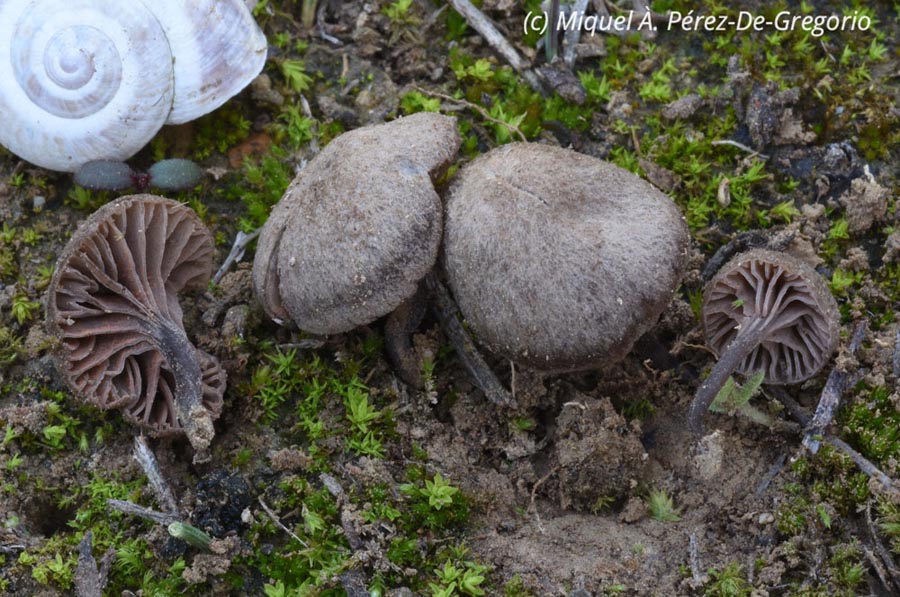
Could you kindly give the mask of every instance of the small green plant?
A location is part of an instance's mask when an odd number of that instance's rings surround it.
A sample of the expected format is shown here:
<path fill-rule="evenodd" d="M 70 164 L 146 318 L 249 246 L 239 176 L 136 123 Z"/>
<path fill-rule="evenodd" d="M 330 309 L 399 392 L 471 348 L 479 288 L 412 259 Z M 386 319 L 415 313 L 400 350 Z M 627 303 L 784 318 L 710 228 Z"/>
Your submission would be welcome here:
<path fill-rule="evenodd" d="M 442 568 L 436 569 L 435 574 L 440 582 L 428 584 L 433 596 L 451 597 L 455 595 L 482 596 L 486 593 L 481 586 L 485 579 L 484 575 L 490 568 L 470 561 L 463 562 L 459 566 L 447 560 Z"/>
<path fill-rule="evenodd" d="M 830 285 L 834 293 L 840 295 L 845 295 L 848 289 L 861 282 L 864 276 L 864 272 L 850 272 L 837 268 L 833 272 Z"/>
<path fill-rule="evenodd" d="M 310 141 L 315 137 L 316 127 L 316 121 L 305 116 L 299 105 L 286 105 L 279 116 L 278 121 L 283 124 L 285 132 L 292 147 L 298 148 Z"/>
<path fill-rule="evenodd" d="M 300 60 L 284 60 L 280 62 L 281 72 L 289 86 L 295 93 L 302 93 L 308 90 L 313 80 L 305 71 L 305 63 Z"/>
<path fill-rule="evenodd" d="M 430 507 L 436 510 L 440 510 L 444 507 L 450 506 L 453 502 L 453 496 L 459 492 L 458 488 L 454 487 L 437 472 L 432 480 L 425 480 L 425 488 L 417 488 L 410 484 L 401 485 L 401 490 L 410 495 L 418 494 L 421 497 L 426 498 Z"/>
<path fill-rule="evenodd" d="M 611 91 L 611 87 L 605 75 L 598 80 L 594 72 L 586 71 L 579 73 L 579 79 L 587 94 L 589 99 L 599 105 L 607 102 Z"/>
<path fill-rule="evenodd" d="M 40 308 L 40 303 L 36 301 L 30 301 L 26 295 L 16 295 L 13 299 L 11 310 L 13 316 L 20 325 L 23 324 L 32 319 L 35 314 Z"/>
<path fill-rule="evenodd" d="M 758 392 L 766 373 L 761 370 L 752 374 L 743 385 L 736 384 L 733 377 L 729 377 L 710 405 L 710 411 L 718 413 L 731 414 L 741 414 L 755 423 L 769 427 L 774 423 L 770 417 L 750 403 L 751 398 Z"/>
<path fill-rule="evenodd" d="M 5 365 L 9 365 L 16 361 L 22 350 L 22 339 L 14 334 L 8 327 L 0 327 L 0 364 Z"/>
<path fill-rule="evenodd" d="M 389 18 L 392 23 L 397 24 L 416 24 L 417 20 L 414 16 L 409 13 L 414 0 L 396 0 L 382 9 L 382 13 Z"/>
<path fill-rule="evenodd" d="M 270 209 L 281 197 L 293 177 L 292 169 L 282 160 L 286 155 L 282 149 L 274 148 L 257 162 L 246 159 L 239 179 L 240 183 L 230 187 L 227 193 L 229 197 L 242 200 L 247 210 L 240 221 L 241 229 L 248 234 L 263 225 L 268 218 Z"/>
<path fill-rule="evenodd" d="M 655 519 L 662 522 L 676 522 L 680 520 L 679 512 L 675 507 L 672 499 L 668 494 L 661 490 L 652 490 L 649 495 L 647 501 L 647 505 L 651 515 Z"/>
<path fill-rule="evenodd" d="M 600 496 L 593 503 L 590 508 L 591 513 L 597 514 L 610 508 L 615 502 L 615 498 L 611 496 Z"/>
<path fill-rule="evenodd" d="M 454 487 L 437 472 L 432 479 L 420 478 L 421 472 L 414 468 L 410 475 L 416 480 L 421 479 L 421 484 L 414 482 L 405 483 L 400 486 L 400 491 L 410 497 L 412 502 L 413 523 L 430 528 L 439 528 L 461 522 L 468 516 L 468 505 L 458 488 Z"/>
<path fill-rule="evenodd" d="M 439 99 L 427 96 L 418 91 L 414 90 L 405 94 L 401 99 L 400 106 L 405 114 L 411 114 L 419 112 L 440 112 L 441 104 Z"/>
<path fill-rule="evenodd" d="M 725 566 L 722 570 L 712 569 L 708 571 L 710 581 L 705 590 L 704 594 L 708 597 L 749 597 L 753 589 L 743 575 L 743 567 L 739 564 L 732 562 Z"/>

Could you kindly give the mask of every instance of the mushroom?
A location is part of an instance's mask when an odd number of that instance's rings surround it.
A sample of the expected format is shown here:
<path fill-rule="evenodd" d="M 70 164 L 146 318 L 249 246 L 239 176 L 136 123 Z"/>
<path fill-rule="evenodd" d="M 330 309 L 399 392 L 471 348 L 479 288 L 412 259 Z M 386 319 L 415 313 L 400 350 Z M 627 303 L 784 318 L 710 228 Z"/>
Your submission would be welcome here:
<path fill-rule="evenodd" d="M 204 289 L 212 273 L 213 239 L 196 214 L 187 207 L 169 199 L 146 194 L 123 197 L 98 209 L 73 235 L 59 259 L 48 293 L 47 324 L 60 338 L 60 364 L 64 379 L 79 398 L 102 409 L 121 408 L 125 417 L 155 437 L 185 433 L 198 454 L 206 450 L 214 435 L 212 421 L 220 415 L 226 374 L 214 357 L 192 346 L 185 332 L 177 292 Z"/>
<path fill-rule="evenodd" d="M 420 113 L 387 123 L 355 129 L 335 139 L 298 174 L 271 214 L 260 235 L 253 268 L 254 289 L 267 314 L 279 323 L 293 321 L 300 329 L 317 334 L 341 333 L 371 322 L 391 312 L 415 293 L 420 281 L 432 269 L 437 257 L 442 229 L 442 206 L 432 181 L 445 171 L 460 145 L 455 119 L 432 113 Z"/>
<path fill-rule="evenodd" d="M 801 382 L 815 375 L 826 363 L 835 349 L 839 339 L 839 315 L 836 303 L 825 281 L 812 267 L 792 256 L 763 249 L 756 249 L 738 255 L 725 265 L 708 284 L 705 290 L 701 317 L 708 345 L 720 358 L 696 393 L 689 415 L 690 428 L 697 434 L 702 433 L 702 417 L 722 387 L 733 372 L 749 375 L 760 370 L 764 372 L 764 382 L 768 384 L 792 384 Z"/>
<path fill-rule="evenodd" d="M 509 144 L 490 151 L 467 165 L 452 183 L 447 200 L 444 245 L 444 264 L 449 285 L 466 320 L 480 342 L 497 354 L 544 371 L 582 370 L 612 364 L 627 355 L 636 339 L 650 328 L 671 299 L 684 273 L 689 238 L 684 218 L 672 200 L 650 184 L 618 166 L 569 150 L 537 144 Z"/>

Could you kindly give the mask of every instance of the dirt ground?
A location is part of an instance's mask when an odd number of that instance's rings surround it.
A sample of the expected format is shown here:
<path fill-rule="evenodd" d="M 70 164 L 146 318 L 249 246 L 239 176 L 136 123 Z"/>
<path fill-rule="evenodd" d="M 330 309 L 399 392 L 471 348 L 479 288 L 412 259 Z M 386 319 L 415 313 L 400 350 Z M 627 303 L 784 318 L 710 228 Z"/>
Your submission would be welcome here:
<path fill-rule="evenodd" d="M 440 108 L 465 123 L 460 165 L 508 138 L 496 118 L 521 127 L 533 142 L 561 145 L 632 168 L 677 200 L 691 227 L 690 259 L 683 284 L 657 324 L 623 361 L 586 374 L 546 375 L 487 354 L 488 363 L 515 397 L 512 407 L 488 402 L 454 356 L 435 314 L 428 312 L 412 338 L 419 355 L 436 363 L 424 390 L 401 381 L 383 350 L 383 320 L 343 335 L 319 339 L 268 322 L 251 289 L 252 247 L 215 288 L 182 298 L 188 337 L 222 362 L 230 378 L 209 461 L 198 464 L 183 437 L 149 442 L 186 520 L 223 542 L 207 553 L 168 536 L 164 526 L 106 513 L 105 498 L 114 497 L 160 509 L 131 453 L 135 430 L 118 415 L 75 403 L 54 362 L 54 342 L 43 321 L 48 273 L 71 234 L 92 210 L 74 201 L 72 176 L 38 169 L 5 152 L 0 154 L 0 424 L 6 430 L 0 453 L 0 594 L 72 595 L 79 541 L 93 527 L 97 561 L 112 552 L 108 594 L 391 595 L 890 595 L 898 592 L 896 487 L 884 488 L 832 447 L 813 457 L 801 445 L 802 427 L 775 399 L 783 391 L 811 414 L 831 369 L 839 368 L 855 379 L 830 431 L 894 480 L 900 473 L 898 320 L 900 244 L 897 209 L 900 25 L 897 7 L 852 5 L 877 21 L 869 31 L 835 31 L 822 38 L 773 32 L 659 31 L 655 37 L 603 35 L 583 39 L 574 73 L 595 72 L 613 85 L 592 99 L 590 85 L 567 70 L 541 74 L 544 88 L 518 122 L 507 113 L 533 91 L 471 28 L 459 35 L 445 3 L 417 0 L 396 15 L 397 2 L 319 2 L 318 28 L 304 28 L 300 2 L 267 2 L 257 16 L 272 44 L 265 77 L 200 124 L 167 129 L 132 162 L 143 169 L 163 154 L 195 158 L 206 173 L 201 186 L 178 197 L 200 212 L 216 239 L 216 263 L 223 261 L 263 187 L 242 164 L 270 157 L 292 176 L 336 133 L 409 113 L 405 102 L 417 88 L 447 95 Z M 687 410 L 700 381 L 714 362 L 694 311 L 713 254 L 755 229 L 762 245 L 776 239 L 828 279 L 843 315 L 840 356 L 803 385 L 762 389 L 753 402 L 777 420 L 770 429 L 738 415 L 709 414 L 701 441 L 688 431 Z M 277 351 L 296 350 L 295 373 L 340 376 L 351 369 L 382 413 L 380 456 L 355 449 L 342 395 L 330 393 L 312 415 L 328 431 L 316 438 L 295 406 L 310 396 L 309 386 L 290 386 L 283 400 L 267 405 L 261 370 Z M 459 522 L 405 529 L 412 468 L 447 479 L 466 496 L 467 515 Z M 530 3 L 486 0 L 480 4 L 525 57 L 540 68 L 545 56 L 521 30 Z M 481 587 L 452 586 L 438 571 L 449 561 L 487 566 Z M 307 99 L 317 137 L 293 145 L 286 106 L 300 106 Z M 826 15 L 853 11 L 839 3 L 782 3 L 787 11 Z M 653 2 L 654 11 L 723 12 L 712 0 L 697 3 Z M 292 88 L 283 65 L 301 60 L 312 81 L 302 91 Z M 861 320 L 868 328 L 859 353 L 848 355 L 849 336 Z M 674 503 L 665 516 L 647 505 L 663 493 Z M 391 551 L 407 538 L 417 555 L 404 560 Z M 289 536 L 321 543 L 323 553 L 302 550 Z M 398 508 L 398 519 L 375 513 L 381 500 Z M 773 8 L 750 2 L 749 13 L 770 14 Z M 478 75 L 478 59 L 489 59 L 491 74 Z M 329 569 L 326 553 L 342 554 Z M 272 522 L 271 505 L 287 532 Z M 757 161 L 764 175 L 749 178 Z M 322 532 L 309 513 L 325 520 Z"/>

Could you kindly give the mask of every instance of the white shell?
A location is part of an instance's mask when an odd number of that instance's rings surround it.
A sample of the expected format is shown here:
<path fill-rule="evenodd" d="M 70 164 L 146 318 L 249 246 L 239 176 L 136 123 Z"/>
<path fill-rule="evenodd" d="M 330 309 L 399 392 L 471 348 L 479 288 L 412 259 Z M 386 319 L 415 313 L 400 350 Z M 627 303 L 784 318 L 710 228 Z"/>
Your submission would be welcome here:
<path fill-rule="evenodd" d="M 266 39 L 241 0 L 0 0 L 0 143 L 24 159 L 52 170 L 73 171 L 88 161 L 102 159 L 125 160 L 141 149 L 165 123 L 182 123 L 214 110 L 247 85 L 262 70 L 266 57 Z"/>
<path fill-rule="evenodd" d="M 166 33 L 174 56 L 175 80 L 174 106 L 166 124 L 180 124 L 197 118 L 216 109 L 241 90 L 260 73 L 266 60 L 267 40 L 242 0 L 141 0 L 155 12 Z"/>

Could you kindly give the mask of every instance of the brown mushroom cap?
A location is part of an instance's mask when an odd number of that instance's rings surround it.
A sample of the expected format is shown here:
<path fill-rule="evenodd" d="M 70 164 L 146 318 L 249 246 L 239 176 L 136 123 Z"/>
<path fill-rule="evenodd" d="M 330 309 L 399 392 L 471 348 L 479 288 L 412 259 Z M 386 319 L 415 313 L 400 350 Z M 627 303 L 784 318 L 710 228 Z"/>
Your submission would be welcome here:
<path fill-rule="evenodd" d="M 212 273 L 213 239 L 194 211 L 172 200 L 152 195 L 125 196 L 102 207 L 80 226 L 63 251 L 50 284 L 47 311 L 48 326 L 61 338 L 61 368 L 66 382 L 80 398 L 103 409 L 121 408 L 125 417 L 157 437 L 187 431 L 192 444 L 201 449 L 211 438 L 211 421 L 220 415 L 226 375 L 215 358 L 195 348 L 186 337 L 177 292 L 204 289 Z"/>
<path fill-rule="evenodd" d="M 683 216 L 671 199 L 637 176 L 610 163 L 569 150 L 536 144 L 510 144 L 494 149 L 463 168 L 452 184 L 447 201 L 444 246 L 446 276 L 461 310 L 480 342 L 496 353 L 543 370 L 570 370 L 597 367 L 622 359 L 639 336 L 649 329 L 670 301 L 684 271 L 689 237 Z"/>
<path fill-rule="evenodd" d="M 418 283 L 435 264 L 442 231 L 442 205 L 431 180 L 450 164 L 460 144 L 455 119 L 432 113 L 420 113 L 384 124 L 355 129 L 336 138 L 302 170 L 272 212 L 261 233 L 253 268 L 254 289 L 269 316 L 279 321 L 293 321 L 300 329 L 319 334 L 341 333 L 370 322 L 390 312 L 415 292 Z"/>
<path fill-rule="evenodd" d="M 839 315 L 836 303 L 825 280 L 808 264 L 790 255 L 762 249 L 757 249 L 738 255 L 724 266 L 705 288 L 702 320 L 709 347 L 720 356 L 737 336 L 740 328 L 748 326 L 753 319 L 759 319 L 764 329 L 759 344 L 741 361 L 736 370 L 745 376 L 762 369 L 765 373 L 765 382 L 771 384 L 789 384 L 801 382 L 817 373 L 826 363 L 835 349 L 839 339 Z"/>

